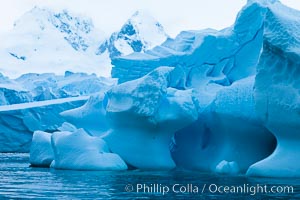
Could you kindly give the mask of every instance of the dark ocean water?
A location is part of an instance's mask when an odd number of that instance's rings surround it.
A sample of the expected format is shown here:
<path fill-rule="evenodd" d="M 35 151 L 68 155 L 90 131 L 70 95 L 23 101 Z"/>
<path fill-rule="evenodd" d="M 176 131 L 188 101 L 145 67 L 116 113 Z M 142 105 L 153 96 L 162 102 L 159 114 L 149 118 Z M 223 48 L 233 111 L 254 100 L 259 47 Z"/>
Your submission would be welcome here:
<path fill-rule="evenodd" d="M 103 171 L 97 172 L 57 170 L 44 168 L 30 168 L 28 162 L 29 158 L 29 154 L 0 154 L 0 198 L 3 199 L 123 199 L 225 199 L 300 199 L 300 179 L 281 179 L 259 178 L 248 178 L 244 176 L 223 176 L 211 174 L 204 174 L 199 172 L 181 171 L 176 170 L 172 171 L 142 171 L 136 170 L 116 172 Z M 267 187 L 268 193 L 265 193 L 260 187 Z M 270 192 L 272 186 L 274 191 L 278 191 L 276 194 Z M 292 187 L 293 191 L 288 191 L 287 186 Z M 240 192 L 233 192 L 238 191 L 239 186 Z M 218 187 L 220 192 L 216 191 Z M 227 190 L 224 188 L 228 186 Z"/>

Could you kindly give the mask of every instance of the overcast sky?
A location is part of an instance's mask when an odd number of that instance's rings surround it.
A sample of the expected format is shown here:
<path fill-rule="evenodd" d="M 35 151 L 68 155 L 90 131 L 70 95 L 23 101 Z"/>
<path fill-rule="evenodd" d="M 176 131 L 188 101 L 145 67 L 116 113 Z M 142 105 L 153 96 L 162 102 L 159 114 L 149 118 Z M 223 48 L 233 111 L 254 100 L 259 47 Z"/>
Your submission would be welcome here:
<path fill-rule="evenodd" d="M 0 10 L 0 32 L 7 31 L 12 28 L 13 22 L 17 19 L 24 13 L 32 8 L 36 5 L 42 7 L 48 7 L 57 11 L 64 9 L 91 17 L 96 27 L 108 33 L 118 30 L 127 19 L 137 10 L 146 10 L 158 20 L 165 28 L 166 32 L 172 36 L 174 36 L 182 30 L 210 28 L 220 29 L 231 25 L 234 21 L 236 14 L 246 2 L 246 0 L 64 0 L 66 1 L 58 0 L 2 0 Z M 282 0 L 283 3 L 300 10 L 300 0 Z"/>

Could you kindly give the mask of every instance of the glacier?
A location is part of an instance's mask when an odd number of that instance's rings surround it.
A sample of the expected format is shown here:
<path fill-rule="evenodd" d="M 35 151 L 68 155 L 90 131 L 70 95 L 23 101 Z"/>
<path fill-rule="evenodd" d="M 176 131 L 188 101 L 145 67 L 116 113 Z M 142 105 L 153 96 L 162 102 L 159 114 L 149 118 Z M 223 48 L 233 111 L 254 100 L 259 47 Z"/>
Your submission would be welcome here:
<path fill-rule="evenodd" d="M 249 0 L 241 10 L 232 26 L 221 30 L 208 29 L 183 31 L 175 38 L 168 37 L 160 24 L 138 12 L 117 32 L 97 46 L 96 56 L 106 52 L 111 60 L 112 67 L 111 76 L 119 80 L 117 84 L 112 79 L 101 79 L 97 76 L 68 72 L 53 86 L 53 75 L 29 75 L 13 80 L 1 76 L 3 87 L 9 89 L 11 96 L 15 95 L 14 91 L 20 91 L 18 98 L 35 101 L 43 94 L 40 99 L 50 99 L 61 92 L 61 88 L 69 94 L 83 98 L 79 105 L 54 109 L 57 121 L 50 119 L 45 127 L 24 128 L 30 130 L 25 145 L 27 150 L 33 133 L 30 155 L 32 165 L 52 167 L 58 169 L 87 170 L 124 170 L 128 169 L 157 170 L 170 170 L 176 168 L 231 175 L 244 174 L 248 176 L 277 177 L 300 177 L 300 164 L 297 159 L 299 148 L 299 69 L 299 48 L 300 12 L 287 7 L 276 0 Z M 10 116 L 5 116 L 6 121 L 14 122 L 4 126 L 8 129 L 19 123 L 20 119 L 15 120 L 15 116 L 19 114 L 20 109 L 11 109 L 19 104 L 0 107 L 0 117 L 8 111 Z M 154 43 L 145 42 L 149 35 L 142 32 L 147 30 L 145 24 L 152 24 L 153 31 L 149 31 L 157 40 L 148 39 Z M 14 53 L 11 57 L 21 62 L 26 61 L 29 57 Z M 77 51 L 88 51 L 85 46 L 79 45 Z M 43 101 L 32 112 L 39 112 Z M 3 104 L 11 104 L 2 95 Z M 15 134 L 6 134 L 6 137 L 17 136 Z M 25 77 L 34 77 L 35 82 Z M 68 77 L 72 80 L 69 86 Z"/>
<path fill-rule="evenodd" d="M 65 121 L 60 115 L 61 112 L 70 109 L 83 105 L 86 101 L 88 97 L 83 96 L 81 97 L 77 97 L 44 101 L 18 104 L 10 105 L 0 106 L 0 152 L 29 152 L 30 147 L 33 133 L 38 130 L 52 132 L 56 131 L 61 125 Z"/>
<path fill-rule="evenodd" d="M 24 74 L 19 77 L 15 79 L 11 79 L 8 77 L 0 75 L 0 105 L 8 105 L 48 100 L 65 98 L 72 97 L 87 96 L 92 95 L 96 93 L 103 92 L 107 90 L 116 84 L 116 80 L 111 78 L 99 77 L 94 74 L 78 73 L 74 73 L 67 70 L 64 75 L 57 75 L 53 73 L 42 73 L 44 74 L 30 73 Z"/>

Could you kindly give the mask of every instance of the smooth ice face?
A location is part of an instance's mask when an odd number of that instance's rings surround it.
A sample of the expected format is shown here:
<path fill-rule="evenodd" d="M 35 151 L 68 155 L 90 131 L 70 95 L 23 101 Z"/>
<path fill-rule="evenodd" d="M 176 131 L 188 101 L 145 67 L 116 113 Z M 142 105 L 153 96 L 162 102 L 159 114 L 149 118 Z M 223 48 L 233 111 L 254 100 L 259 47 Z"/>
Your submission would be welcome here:
<path fill-rule="evenodd" d="M 253 176 L 284 177 L 300 177 L 300 163 L 297 158 L 299 154 L 300 134 L 299 97 L 300 70 L 299 65 L 300 52 L 299 48 L 300 44 L 300 12 L 286 7 L 279 3 L 274 3 L 269 9 L 266 16 L 265 29 L 264 46 L 260 61 L 257 67 L 257 74 L 255 84 L 255 91 L 256 111 L 266 127 L 275 135 L 278 144 L 272 155 L 265 159 L 251 166 L 246 175 Z"/>
<path fill-rule="evenodd" d="M 32 166 L 45 167 L 49 167 L 51 163 L 54 159 L 54 155 L 51 144 L 51 134 L 46 132 L 40 131 L 35 131 L 33 135 L 30 150 L 30 159 L 29 161 Z"/>
<path fill-rule="evenodd" d="M 93 135 L 99 136 L 105 132 L 109 129 L 109 125 L 107 120 L 106 119 L 106 112 L 105 108 L 107 103 L 107 98 L 104 93 L 99 93 L 99 94 L 91 96 L 87 102 L 82 106 L 74 109 L 65 111 L 61 113 L 61 116 L 69 122 L 73 124 L 76 124 L 77 127 L 82 128 L 83 128 L 88 132 Z"/>
<path fill-rule="evenodd" d="M 126 162 L 135 167 L 142 169 L 171 169 L 176 166 L 172 159 L 170 154 L 169 145 L 172 136 L 175 131 L 195 121 L 198 117 L 196 101 L 192 94 L 192 90 L 178 90 L 174 88 L 168 88 L 171 79 L 173 68 L 161 67 L 142 78 L 122 84 L 114 87 L 107 93 L 108 101 L 106 109 L 108 118 L 112 125 L 112 129 L 104 139 L 108 144 L 112 152 L 118 153 Z"/>
<path fill-rule="evenodd" d="M 58 169 L 81 170 L 126 170 L 127 166 L 125 162 L 116 154 L 110 153 L 109 148 L 104 140 L 98 137 L 93 137 L 89 135 L 82 129 L 78 129 L 73 132 L 67 131 L 56 132 L 52 134 L 51 140 L 52 146 L 54 153 L 54 160 L 51 164 L 51 167 Z"/>

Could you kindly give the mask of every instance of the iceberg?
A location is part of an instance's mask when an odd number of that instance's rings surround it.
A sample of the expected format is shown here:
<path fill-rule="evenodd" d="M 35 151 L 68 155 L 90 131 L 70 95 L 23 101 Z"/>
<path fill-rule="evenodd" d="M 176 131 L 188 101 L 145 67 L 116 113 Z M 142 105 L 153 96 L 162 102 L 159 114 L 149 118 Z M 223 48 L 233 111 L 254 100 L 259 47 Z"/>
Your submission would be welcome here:
<path fill-rule="evenodd" d="M 222 160 L 232 160 L 236 162 L 242 172 L 246 172 L 249 166 L 248 175 L 273 176 L 279 176 L 277 170 L 284 171 L 281 176 L 297 176 L 298 163 L 294 157 L 297 147 L 299 125 L 298 108 L 298 93 L 297 84 L 299 48 L 299 11 L 288 8 L 278 1 L 254 0 L 248 2 L 238 15 L 234 25 L 220 31 L 209 29 L 198 31 L 183 31 L 174 39 L 169 38 L 161 45 L 147 51 L 114 58 L 112 60 L 113 67 L 112 76 L 119 79 L 119 83 L 127 83 L 142 77 L 161 66 L 167 66 L 174 67 L 177 74 L 174 82 L 169 85 L 183 91 L 193 89 L 199 108 L 198 119 L 192 123 L 176 131 L 171 143 L 172 157 L 177 166 L 213 172 Z M 127 98 L 119 100 L 127 105 L 132 101 Z M 271 155 L 270 157 L 256 164 L 255 163 Z M 285 159 L 280 158 L 285 154 Z"/>

